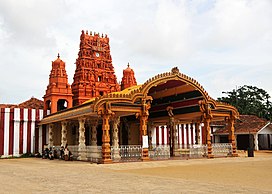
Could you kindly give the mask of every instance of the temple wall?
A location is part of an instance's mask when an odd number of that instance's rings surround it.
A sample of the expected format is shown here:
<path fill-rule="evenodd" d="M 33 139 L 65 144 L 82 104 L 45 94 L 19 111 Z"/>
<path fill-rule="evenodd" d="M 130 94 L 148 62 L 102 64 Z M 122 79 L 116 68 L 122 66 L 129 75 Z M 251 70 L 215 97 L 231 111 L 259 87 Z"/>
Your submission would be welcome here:
<path fill-rule="evenodd" d="M 0 156 L 2 157 L 15 156 L 19 156 L 26 153 L 34 153 L 39 151 L 43 146 L 46 142 L 46 129 L 43 129 L 36 124 L 42 119 L 45 114 L 45 111 L 40 109 L 35 109 L 13 108 L 1 108 L 0 121 Z"/>

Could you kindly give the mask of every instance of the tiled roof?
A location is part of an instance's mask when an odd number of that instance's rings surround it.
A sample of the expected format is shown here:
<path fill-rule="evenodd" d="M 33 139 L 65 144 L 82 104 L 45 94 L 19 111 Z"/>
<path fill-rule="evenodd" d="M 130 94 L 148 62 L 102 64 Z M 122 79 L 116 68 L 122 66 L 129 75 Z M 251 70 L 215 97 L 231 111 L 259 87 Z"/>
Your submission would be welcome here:
<path fill-rule="evenodd" d="M 240 119 L 237 119 L 235 123 L 235 134 L 253 133 L 255 133 L 262 129 L 268 122 L 267 120 L 260 118 L 254 115 L 240 115 Z M 218 129 L 215 133 L 216 134 L 223 134 L 228 133 L 228 130 L 225 125 L 222 129 Z"/>
<path fill-rule="evenodd" d="M 14 104 L 0 104 L 0 108 L 18 108 L 18 105 Z"/>
<path fill-rule="evenodd" d="M 15 104 L 0 104 L 0 108 L 24 108 L 39 109 L 43 109 L 44 107 L 44 103 L 43 101 L 33 97 L 32 98 L 28 100 L 17 105 Z"/>

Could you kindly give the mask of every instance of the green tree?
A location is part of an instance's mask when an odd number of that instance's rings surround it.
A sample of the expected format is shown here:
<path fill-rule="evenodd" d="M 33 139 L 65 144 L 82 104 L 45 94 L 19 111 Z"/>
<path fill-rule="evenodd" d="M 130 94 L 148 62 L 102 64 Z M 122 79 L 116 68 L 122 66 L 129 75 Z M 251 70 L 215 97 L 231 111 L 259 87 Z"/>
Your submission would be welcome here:
<path fill-rule="evenodd" d="M 256 115 L 262 118 L 266 119 L 271 120 L 272 116 L 272 104 L 269 100 L 270 96 L 265 90 L 258 88 L 254 86 L 249 86 L 245 85 L 241 87 L 238 87 L 238 89 L 233 89 L 232 91 L 224 92 L 222 93 L 227 95 L 227 97 L 224 97 L 218 98 L 218 101 L 229 103 L 237 108 L 240 114 L 243 114 Z"/>

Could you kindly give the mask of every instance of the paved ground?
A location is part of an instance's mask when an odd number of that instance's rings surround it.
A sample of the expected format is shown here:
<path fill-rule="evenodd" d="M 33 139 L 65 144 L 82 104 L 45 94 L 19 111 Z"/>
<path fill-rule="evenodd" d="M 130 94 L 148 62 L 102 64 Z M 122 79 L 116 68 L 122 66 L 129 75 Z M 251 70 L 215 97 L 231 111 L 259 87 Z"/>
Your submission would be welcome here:
<path fill-rule="evenodd" d="M 256 153 L 254 158 L 248 158 L 243 154 L 236 158 L 197 159 L 191 160 L 174 160 L 150 162 L 142 162 L 102 165 L 93 164 L 86 162 L 68 162 L 56 160 L 52 161 L 34 158 L 18 159 L 0 159 L 0 193 L 172 193 L 272 193 L 272 152 L 266 153 Z"/>

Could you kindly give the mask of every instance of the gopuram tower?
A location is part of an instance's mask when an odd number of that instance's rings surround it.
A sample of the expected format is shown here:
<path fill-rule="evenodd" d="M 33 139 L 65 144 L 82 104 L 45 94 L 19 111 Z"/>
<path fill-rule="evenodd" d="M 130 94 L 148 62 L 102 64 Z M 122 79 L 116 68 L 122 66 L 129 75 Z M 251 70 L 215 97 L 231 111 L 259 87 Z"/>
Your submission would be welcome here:
<path fill-rule="evenodd" d="M 105 35 L 100 36 L 99 34 L 90 32 L 90 33 L 82 31 L 80 38 L 80 48 L 76 62 L 76 68 L 72 85 L 73 101 L 73 105 L 79 105 L 93 97 L 96 97 L 112 92 L 120 91 L 120 85 L 118 84 L 112 63 L 112 59 L 110 53 L 109 38 Z"/>

